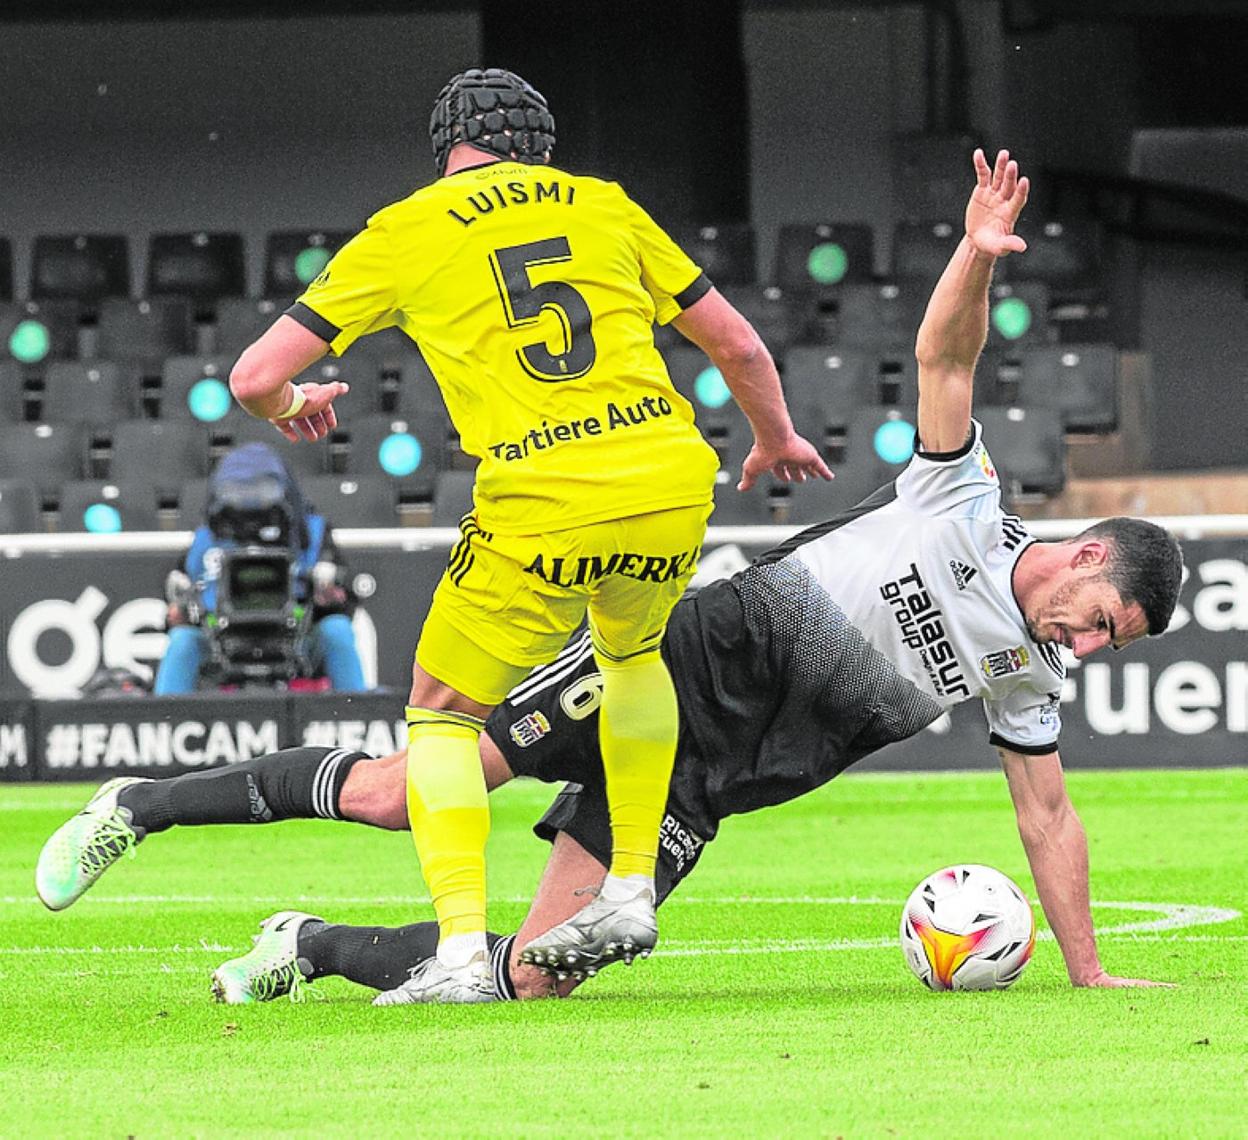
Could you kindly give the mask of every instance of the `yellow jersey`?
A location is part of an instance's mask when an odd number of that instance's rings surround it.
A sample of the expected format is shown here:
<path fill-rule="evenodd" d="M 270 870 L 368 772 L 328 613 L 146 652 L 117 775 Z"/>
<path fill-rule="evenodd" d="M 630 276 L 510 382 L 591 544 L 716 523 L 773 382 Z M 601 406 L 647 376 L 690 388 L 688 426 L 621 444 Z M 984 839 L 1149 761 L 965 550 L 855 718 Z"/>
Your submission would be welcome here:
<path fill-rule="evenodd" d="M 395 325 L 415 341 L 437 381 L 464 450 L 480 458 L 474 495 L 480 527 L 502 534 L 536 534 L 711 500 L 717 459 L 696 428 L 691 404 L 676 392 L 655 345 L 651 325 L 670 321 L 709 290 L 710 283 L 697 267 L 618 184 L 545 166 L 504 161 L 456 172 L 379 211 L 334 257 L 288 313 L 341 354 L 360 336 Z"/>

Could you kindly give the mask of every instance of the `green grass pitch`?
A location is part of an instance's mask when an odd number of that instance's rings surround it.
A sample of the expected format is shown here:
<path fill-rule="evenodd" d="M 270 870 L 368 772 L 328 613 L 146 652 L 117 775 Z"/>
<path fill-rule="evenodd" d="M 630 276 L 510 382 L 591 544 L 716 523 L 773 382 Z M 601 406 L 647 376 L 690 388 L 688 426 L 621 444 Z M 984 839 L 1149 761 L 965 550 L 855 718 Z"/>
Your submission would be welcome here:
<path fill-rule="evenodd" d="M 1032 1136 L 1244 1136 L 1248 1129 L 1248 927 L 1245 903 L 1248 770 L 1071 774 L 1070 789 L 1089 832 L 1102 960 L 1111 972 L 1178 982 L 1176 990 L 1078 991 L 1068 985 L 1056 945 L 1045 939 L 1014 989 L 992 994 L 929 994 L 907 971 L 896 943 L 900 904 L 921 875 L 955 861 L 991 863 L 1034 895 L 1003 779 L 994 773 L 849 775 L 797 804 L 728 821 L 693 876 L 663 910 L 660 952 L 630 969 L 615 966 L 567 1001 L 479 1007 L 373 1009 L 367 991 L 337 979 L 316 984 L 327 1000 L 225 1008 L 208 1000 L 210 969 L 246 947 L 259 919 L 290 905 L 336 920 L 395 923 L 428 917 L 408 837 L 323 822 L 176 831 L 153 837 L 66 913 L 49 914 L 33 899 L 33 863 L 44 837 L 87 798 L 86 786 L 0 786 L 0 1009 L 4 1026 L 0 1134 L 44 1136 L 397 1135 L 499 1136 L 925 1136 L 970 1128 L 977 1134 Z M 539 875 L 546 849 L 526 831 L 551 792 L 531 783 L 496 796 L 491 868 L 492 926 L 512 930 Z"/>

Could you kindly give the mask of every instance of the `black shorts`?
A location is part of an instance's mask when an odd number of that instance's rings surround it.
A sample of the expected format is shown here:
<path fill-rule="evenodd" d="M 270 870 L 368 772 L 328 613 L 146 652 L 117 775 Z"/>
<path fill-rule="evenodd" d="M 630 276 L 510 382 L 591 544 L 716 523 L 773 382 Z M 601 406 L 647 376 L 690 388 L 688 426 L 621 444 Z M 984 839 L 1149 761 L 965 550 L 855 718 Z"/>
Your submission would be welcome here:
<path fill-rule="evenodd" d="M 492 714 L 485 727 L 515 775 L 567 783 L 533 830 L 539 837 L 552 842 L 557 832 L 568 834 L 606 867 L 611 863 L 612 840 L 598 737 L 598 713 L 602 690 L 587 631 L 576 634 L 555 661 L 532 672 Z M 661 829 L 655 888 L 661 903 L 690 872 L 715 829 L 714 822 L 697 822 L 702 813 L 690 801 L 696 801 L 702 763 L 683 735 L 677 753 L 671 791 Z"/>

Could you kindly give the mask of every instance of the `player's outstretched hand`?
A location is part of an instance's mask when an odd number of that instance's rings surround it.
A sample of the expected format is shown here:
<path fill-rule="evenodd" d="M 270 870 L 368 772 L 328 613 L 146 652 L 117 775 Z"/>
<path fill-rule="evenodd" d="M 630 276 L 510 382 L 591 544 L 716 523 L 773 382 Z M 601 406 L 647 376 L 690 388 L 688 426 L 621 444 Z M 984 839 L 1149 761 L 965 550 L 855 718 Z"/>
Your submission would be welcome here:
<path fill-rule="evenodd" d="M 772 448 L 765 448 L 756 440 L 743 465 L 742 477 L 737 486 L 738 491 L 749 491 L 755 484 L 760 476 L 769 471 L 777 478 L 787 482 L 804 482 L 809 478 L 817 477 L 830 481 L 834 476 L 814 446 L 801 436 L 793 434 L 785 444 Z"/>
<path fill-rule="evenodd" d="M 350 391 L 346 383 L 336 381 L 324 384 L 308 382 L 299 386 L 306 400 L 298 417 L 287 419 L 274 419 L 270 421 L 290 442 L 308 441 L 312 442 L 325 438 L 337 425 L 338 421 L 332 405 L 334 400 Z"/>
<path fill-rule="evenodd" d="M 1088 980 L 1074 983 L 1080 988 L 1176 988 L 1173 983 L 1161 982 L 1143 979 L 1135 979 L 1113 976 L 1102 970 Z"/>
<path fill-rule="evenodd" d="M 1030 180 L 1019 176 L 1017 162 L 1010 160 L 1008 150 L 999 151 L 994 166 L 990 168 L 982 149 L 976 148 L 973 158 L 977 183 L 966 208 L 965 229 L 970 241 L 980 252 L 993 257 L 1027 250 L 1026 242 L 1012 231 L 1028 197 Z"/>

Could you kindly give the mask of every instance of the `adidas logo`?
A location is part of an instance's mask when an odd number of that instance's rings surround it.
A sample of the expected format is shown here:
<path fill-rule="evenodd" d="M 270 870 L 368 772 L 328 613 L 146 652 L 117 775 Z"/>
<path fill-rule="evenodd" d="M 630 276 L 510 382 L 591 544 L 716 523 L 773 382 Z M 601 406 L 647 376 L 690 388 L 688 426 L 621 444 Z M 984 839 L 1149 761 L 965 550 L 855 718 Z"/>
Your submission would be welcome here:
<path fill-rule="evenodd" d="M 955 583 L 959 591 L 964 590 L 977 573 L 977 569 L 953 558 L 949 564 Z"/>

